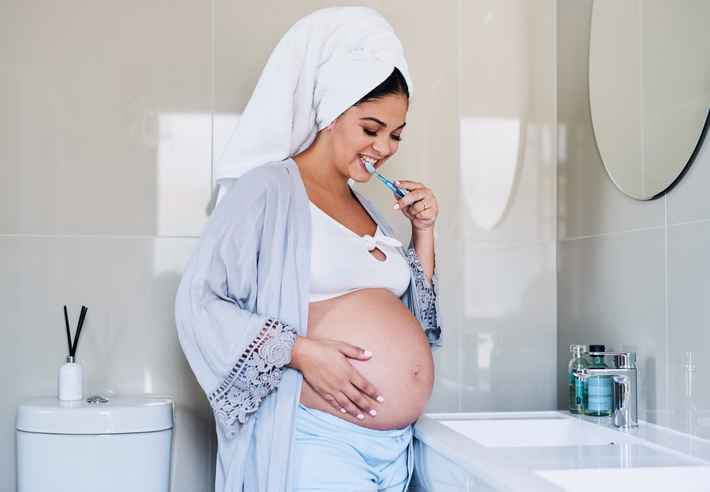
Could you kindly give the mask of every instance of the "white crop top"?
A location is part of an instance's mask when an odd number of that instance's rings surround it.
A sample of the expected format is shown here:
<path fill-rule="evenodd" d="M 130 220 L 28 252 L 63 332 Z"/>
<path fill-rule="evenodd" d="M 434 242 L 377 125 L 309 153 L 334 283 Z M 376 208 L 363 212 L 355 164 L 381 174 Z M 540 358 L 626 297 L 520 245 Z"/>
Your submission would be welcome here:
<path fill-rule="evenodd" d="M 367 234 L 361 237 L 331 217 L 309 200 L 311 211 L 312 235 L 311 262 L 310 303 L 327 299 L 365 288 L 387 288 L 399 297 L 405 292 L 410 282 L 410 271 L 408 263 L 396 248 L 402 246 L 401 242 L 394 238 L 385 235 L 378 226 L 374 237 Z M 382 261 L 376 258 L 371 252 L 376 247 L 381 250 L 387 258 Z"/>

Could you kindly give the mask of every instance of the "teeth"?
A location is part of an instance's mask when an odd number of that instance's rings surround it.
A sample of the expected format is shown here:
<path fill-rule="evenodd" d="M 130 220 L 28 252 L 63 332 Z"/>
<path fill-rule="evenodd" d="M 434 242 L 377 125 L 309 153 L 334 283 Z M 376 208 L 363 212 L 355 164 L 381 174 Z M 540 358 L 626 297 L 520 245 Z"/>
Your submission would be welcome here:
<path fill-rule="evenodd" d="M 374 164 L 378 161 L 368 157 L 360 155 L 361 160 L 363 160 L 363 162 L 369 163 L 369 164 L 374 166 Z"/>

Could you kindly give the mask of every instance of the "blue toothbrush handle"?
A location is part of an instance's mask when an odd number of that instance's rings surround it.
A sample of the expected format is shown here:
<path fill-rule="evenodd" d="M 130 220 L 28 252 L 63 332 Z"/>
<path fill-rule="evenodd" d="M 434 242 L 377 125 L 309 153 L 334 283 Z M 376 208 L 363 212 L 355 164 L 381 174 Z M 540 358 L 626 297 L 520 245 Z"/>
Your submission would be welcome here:
<path fill-rule="evenodd" d="M 407 194 L 407 190 L 397 187 L 396 185 L 386 178 L 385 178 L 378 173 L 376 177 L 380 178 L 384 185 L 387 187 L 400 199 Z"/>
<path fill-rule="evenodd" d="M 396 189 L 394 191 L 398 198 L 400 199 L 405 196 L 407 192 L 395 186 Z"/>

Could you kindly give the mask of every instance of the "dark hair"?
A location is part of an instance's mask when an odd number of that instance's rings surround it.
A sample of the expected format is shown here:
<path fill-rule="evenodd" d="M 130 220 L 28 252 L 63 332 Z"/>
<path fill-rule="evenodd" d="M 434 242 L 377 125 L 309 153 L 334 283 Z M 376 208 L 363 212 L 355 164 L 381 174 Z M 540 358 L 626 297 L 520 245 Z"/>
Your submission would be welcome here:
<path fill-rule="evenodd" d="M 396 66 L 391 74 L 381 83 L 371 91 L 355 103 L 355 105 L 365 102 L 380 99 L 389 95 L 401 95 L 409 98 L 409 90 L 405 78 Z"/>

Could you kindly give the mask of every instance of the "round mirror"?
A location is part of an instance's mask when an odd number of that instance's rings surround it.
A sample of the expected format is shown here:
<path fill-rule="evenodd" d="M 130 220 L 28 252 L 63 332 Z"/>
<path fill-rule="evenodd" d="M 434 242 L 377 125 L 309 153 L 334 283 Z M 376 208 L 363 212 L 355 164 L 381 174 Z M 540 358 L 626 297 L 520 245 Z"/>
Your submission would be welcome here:
<path fill-rule="evenodd" d="M 659 197 L 680 178 L 700 147 L 708 125 L 710 101 L 710 57 L 707 25 L 710 18 L 710 2 L 706 0 L 594 0 L 592 13 L 589 55 L 589 96 L 595 140 L 604 165 L 611 179 L 622 192 L 635 199 L 647 200 Z"/>

